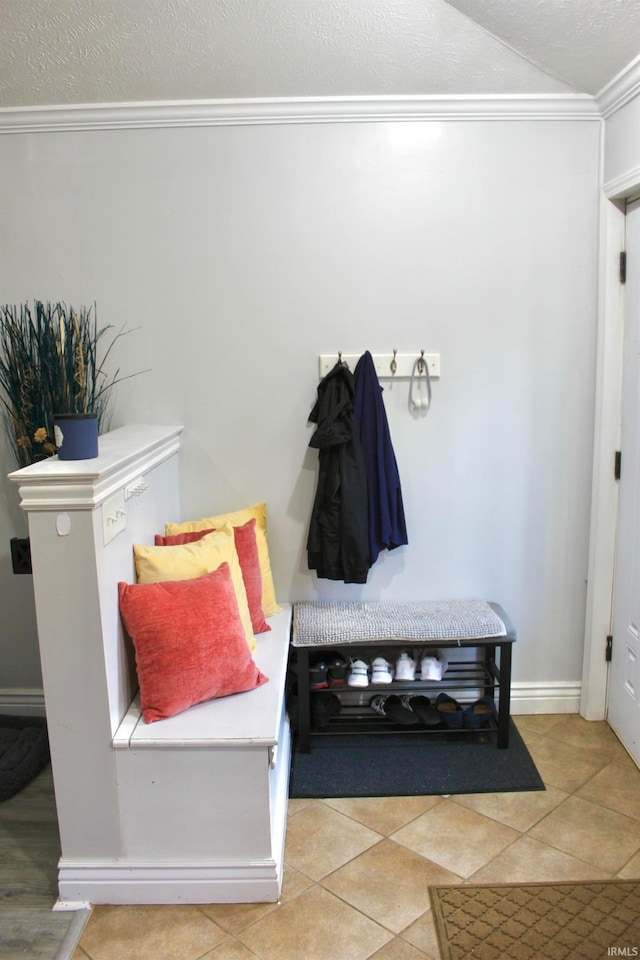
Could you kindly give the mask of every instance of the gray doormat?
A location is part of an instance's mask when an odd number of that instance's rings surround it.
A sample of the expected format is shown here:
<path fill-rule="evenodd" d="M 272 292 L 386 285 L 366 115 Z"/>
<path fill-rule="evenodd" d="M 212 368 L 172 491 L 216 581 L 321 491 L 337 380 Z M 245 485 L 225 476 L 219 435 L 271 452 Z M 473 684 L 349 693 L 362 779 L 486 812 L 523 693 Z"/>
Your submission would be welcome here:
<path fill-rule="evenodd" d="M 26 717 L 6 715 L 0 715 L 0 802 L 8 799 L 18 793 L 40 772 L 50 759 L 46 720 L 41 717 Z"/>
<path fill-rule="evenodd" d="M 510 720 L 509 749 L 497 749 L 494 735 L 481 733 L 471 735 L 451 733 L 399 734 L 311 735 L 312 748 L 309 754 L 293 751 L 290 784 L 290 798 L 300 798 L 435 795 L 545 790 L 543 781 L 514 723 Z"/>

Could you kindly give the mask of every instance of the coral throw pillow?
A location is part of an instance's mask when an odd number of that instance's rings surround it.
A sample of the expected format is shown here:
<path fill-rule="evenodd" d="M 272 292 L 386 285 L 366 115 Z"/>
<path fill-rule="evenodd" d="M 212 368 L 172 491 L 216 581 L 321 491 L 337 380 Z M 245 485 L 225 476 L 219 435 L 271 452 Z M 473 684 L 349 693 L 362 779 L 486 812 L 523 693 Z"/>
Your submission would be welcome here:
<path fill-rule="evenodd" d="M 245 628 L 247 643 L 251 651 L 255 650 L 256 646 L 243 578 L 235 543 L 234 531 L 230 525 L 223 525 L 220 529 L 203 537 L 198 541 L 175 546 L 159 547 L 133 543 L 136 571 L 138 583 L 150 583 L 162 581 L 193 579 L 215 570 L 224 562 L 228 563 L 232 581 L 235 591 L 241 619 Z"/>
<path fill-rule="evenodd" d="M 224 563 L 217 570 L 196 579 L 142 584 L 118 583 L 120 614 L 134 645 L 142 714 L 147 723 L 171 717 L 197 703 L 254 689 L 269 680 L 257 667 L 248 648 L 228 564 Z"/>
<path fill-rule="evenodd" d="M 263 502 L 246 508 L 229 513 L 182 523 L 167 523 L 165 527 L 165 535 L 172 535 L 203 530 L 209 528 L 218 529 L 223 523 L 230 523 L 234 528 L 245 524 L 251 519 L 256 519 L 256 526 L 255 530 L 261 569 L 262 583 L 262 607 L 265 617 L 269 617 L 280 612 L 282 608 L 277 604 L 271 568 L 267 536 L 267 521 L 266 506 Z"/>
<path fill-rule="evenodd" d="M 186 532 L 170 536 L 155 535 L 155 546 L 179 546 L 199 541 L 205 536 L 216 531 L 213 527 L 199 531 Z"/>
<path fill-rule="evenodd" d="M 254 634 L 271 630 L 266 621 L 262 606 L 262 576 L 256 534 L 256 521 L 254 517 L 243 525 L 233 527 L 235 545 L 242 573 L 252 625 Z M 167 536 L 155 535 L 155 546 L 177 546 L 198 541 L 215 530 L 211 528 L 200 531 L 191 531 Z"/>

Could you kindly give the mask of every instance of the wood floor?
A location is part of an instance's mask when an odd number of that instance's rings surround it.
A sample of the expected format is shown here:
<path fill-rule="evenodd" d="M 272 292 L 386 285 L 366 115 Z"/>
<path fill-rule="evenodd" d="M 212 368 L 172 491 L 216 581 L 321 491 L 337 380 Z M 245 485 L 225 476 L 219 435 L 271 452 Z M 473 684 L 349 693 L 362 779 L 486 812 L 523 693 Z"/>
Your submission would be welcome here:
<path fill-rule="evenodd" d="M 58 960 L 65 955 L 65 944 L 68 932 L 74 920 L 74 913 L 51 911 L 57 897 L 57 863 L 60 856 L 60 846 L 52 780 L 51 769 L 48 765 L 38 777 L 18 794 L 0 804 L 0 957 L 5 960 Z"/>

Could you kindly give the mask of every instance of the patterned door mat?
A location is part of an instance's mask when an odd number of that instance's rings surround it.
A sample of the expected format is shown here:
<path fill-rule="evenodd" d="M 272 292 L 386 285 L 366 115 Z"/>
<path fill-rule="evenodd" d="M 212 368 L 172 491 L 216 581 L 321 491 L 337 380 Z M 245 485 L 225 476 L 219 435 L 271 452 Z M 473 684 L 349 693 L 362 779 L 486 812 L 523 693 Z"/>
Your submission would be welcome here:
<path fill-rule="evenodd" d="M 609 956 L 640 956 L 640 880 L 617 881 L 545 883 L 485 886 L 467 885 L 429 888 L 442 960 L 505 960 L 601 960 Z"/>

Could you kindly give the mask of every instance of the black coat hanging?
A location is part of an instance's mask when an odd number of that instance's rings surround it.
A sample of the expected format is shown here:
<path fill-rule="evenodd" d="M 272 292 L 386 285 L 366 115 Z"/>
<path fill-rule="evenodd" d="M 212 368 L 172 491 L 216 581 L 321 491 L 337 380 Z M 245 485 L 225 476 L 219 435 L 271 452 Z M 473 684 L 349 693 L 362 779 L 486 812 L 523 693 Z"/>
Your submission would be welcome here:
<path fill-rule="evenodd" d="M 319 384 L 317 400 L 308 420 L 318 425 L 308 445 L 319 450 L 319 472 L 307 543 L 308 565 L 321 579 L 342 580 L 346 583 L 365 583 L 371 563 L 369 543 L 367 485 L 365 468 L 354 419 L 354 377 L 346 365 L 339 361 Z"/>

